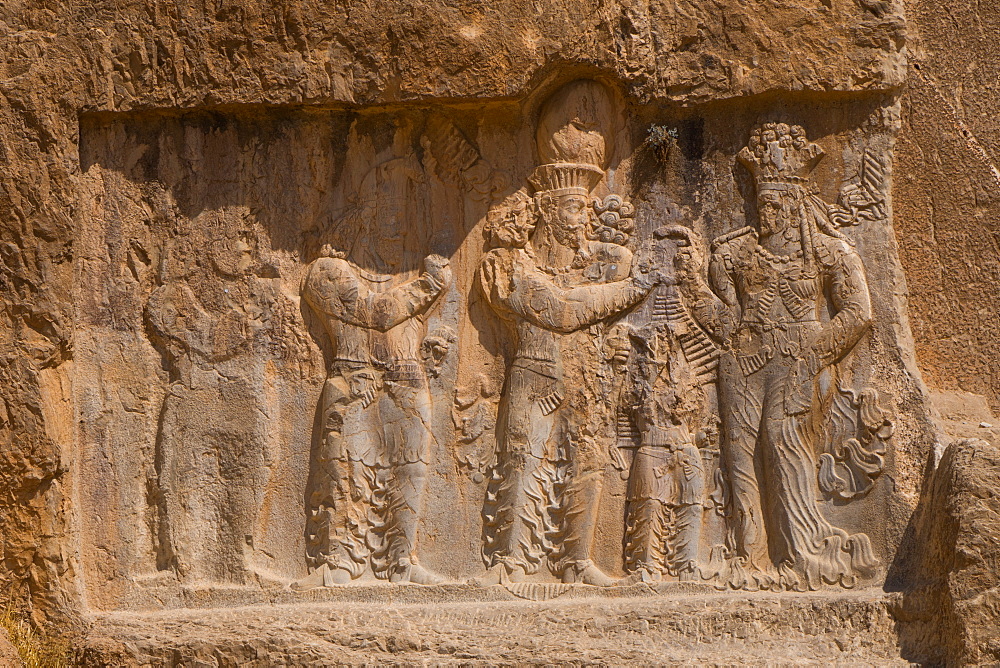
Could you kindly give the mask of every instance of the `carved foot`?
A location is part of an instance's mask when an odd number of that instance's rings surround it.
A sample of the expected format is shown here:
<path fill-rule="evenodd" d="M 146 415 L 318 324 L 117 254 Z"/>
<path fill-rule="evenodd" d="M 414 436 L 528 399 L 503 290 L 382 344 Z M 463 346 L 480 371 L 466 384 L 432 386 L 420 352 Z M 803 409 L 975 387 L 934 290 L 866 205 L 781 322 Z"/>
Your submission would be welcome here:
<path fill-rule="evenodd" d="M 661 573 L 647 568 L 641 568 L 625 578 L 620 582 L 629 584 L 636 582 L 653 583 L 661 581 L 663 577 Z"/>
<path fill-rule="evenodd" d="M 782 578 L 771 564 L 760 566 L 744 556 L 737 556 L 725 546 L 717 546 L 712 549 L 709 561 L 697 569 L 702 580 L 712 581 L 718 590 L 730 589 L 755 592 L 768 590 L 779 591 L 783 590 Z"/>
<path fill-rule="evenodd" d="M 522 582 L 526 576 L 525 572 L 520 568 L 516 566 L 510 567 L 503 563 L 498 563 L 488 569 L 486 573 L 469 580 L 468 583 L 479 586 L 487 586 Z"/>
<path fill-rule="evenodd" d="M 642 583 L 652 583 L 660 579 L 658 577 L 654 579 L 654 577 L 646 568 L 631 572 L 614 583 L 618 586 L 630 586 Z"/>
<path fill-rule="evenodd" d="M 410 583 L 424 585 L 436 585 L 445 583 L 445 579 L 438 575 L 424 568 L 416 563 L 403 560 L 395 571 L 390 577 L 390 582 L 397 583 Z"/>
<path fill-rule="evenodd" d="M 295 582 L 290 585 L 291 589 L 298 591 L 306 591 L 311 589 L 344 585 L 348 584 L 352 578 L 350 572 L 343 568 L 331 569 L 326 563 L 321 566 L 305 577 Z"/>
<path fill-rule="evenodd" d="M 589 560 L 568 565 L 563 572 L 561 580 L 565 583 L 571 583 L 586 584 L 596 586 L 606 587 L 615 585 L 617 581 L 606 574 Z"/>

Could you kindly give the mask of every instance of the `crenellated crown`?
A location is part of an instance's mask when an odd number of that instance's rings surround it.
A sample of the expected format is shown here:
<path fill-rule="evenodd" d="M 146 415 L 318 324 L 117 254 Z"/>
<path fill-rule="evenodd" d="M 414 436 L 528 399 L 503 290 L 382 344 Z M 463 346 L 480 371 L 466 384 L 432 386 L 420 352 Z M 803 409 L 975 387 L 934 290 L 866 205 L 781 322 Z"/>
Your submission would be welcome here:
<path fill-rule="evenodd" d="M 754 178 L 759 190 L 766 189 L 782 189 L 795 185 L 805 185 L 809 175 L 824 155 L 823 149 L 818 145 L 807 140 L 803 127 L 797 125 L 791 126 L 784 123 L 766 123 L 753 131 L 748 146 L 740 151 L 737 158 L 748 170 Z"/>
<path fill-rule="evenodd" d="M 529 178 L 529 182 L 537 192 L 549 192 L 554 195 L 573 194 L 588 195 L 604 176 L 604 172 L 601 168 L 591 164 L 579 163 L 552 163 L 538 166 Z"/>
<path fill-rule="evenodd" d="M 541 112 L 536 133 L 536 143 L 540 165 L 528 179 L 537 193 L 588 195 L 605 176 L 604 170 L 613 139 L 614 107 L 610 94 L 603 84 L 593 80 L 581 79 L 565 85 L 546 101 Z"/>

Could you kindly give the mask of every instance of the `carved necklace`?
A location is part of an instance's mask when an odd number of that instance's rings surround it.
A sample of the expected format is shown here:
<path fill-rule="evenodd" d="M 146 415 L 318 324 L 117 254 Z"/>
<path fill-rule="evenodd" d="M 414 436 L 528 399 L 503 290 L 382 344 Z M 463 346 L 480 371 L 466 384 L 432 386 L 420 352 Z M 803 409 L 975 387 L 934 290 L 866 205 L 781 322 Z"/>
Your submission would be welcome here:
<path fill-rule="evenodd" d="M 795 252 L 789 255 L 775 255 L 758 244 L 755 244 L 753 251 L 758 257 L 775 267 L 781 267 L 790 263 L 794 260 L 798 260 L 802 258 L 803 253 L 801 249 L 796 250 Z"/>
<path fill-rule="evenodd" d="M 546 265 L 541 267 L 540 268 L 542 272 L 553 276 L 569 274 L 575 269 L 571 266 L 558 267 L 554 267 Z"/>

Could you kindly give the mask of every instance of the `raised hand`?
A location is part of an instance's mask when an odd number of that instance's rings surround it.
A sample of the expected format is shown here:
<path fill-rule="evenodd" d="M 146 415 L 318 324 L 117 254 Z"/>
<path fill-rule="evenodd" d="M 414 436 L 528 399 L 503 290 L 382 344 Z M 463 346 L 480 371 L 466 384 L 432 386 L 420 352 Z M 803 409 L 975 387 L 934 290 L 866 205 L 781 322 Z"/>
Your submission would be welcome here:
<path fill-rule="evenodd" d="M 446 257 L 435 254 L 424 257 L 424 269 L 426 274 L 436 283 L 441 287 L 448 285 L 452 279 L 452 271 L 450 267 L 450 262 Z"/>

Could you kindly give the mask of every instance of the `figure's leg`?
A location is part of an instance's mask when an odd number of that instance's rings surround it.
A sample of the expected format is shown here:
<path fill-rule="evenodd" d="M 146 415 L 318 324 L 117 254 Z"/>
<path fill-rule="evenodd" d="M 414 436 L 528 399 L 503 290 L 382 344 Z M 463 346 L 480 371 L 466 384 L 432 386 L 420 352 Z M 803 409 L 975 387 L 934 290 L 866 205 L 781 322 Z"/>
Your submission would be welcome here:
<path fill-rule="evenodd" d="M 218 582 L 220 555 L 228 520 L 219 511 L 219 500 L 226 492 L 221 476 L 218 445 L 214 440 L 211 412 L 203 409 L 217 398 L 214 388 L 197 391 L 176 383 L 165 400 L 159 443 L 158 466 L 160 489 L 163 496 L 163 525 L 161 529 L 161 557 L 167 566 L 172 567 L 183 582 Z"/>
<path fill-rule="evenodd" d="M 220 517 L 218 553 L 222 558 L 213 563 L 217 580 L 241 584 L 253 582 L 255 578 L 253 563 L 255 540 L 259 539 L 257 528 L 269 472 L 264 460 L 268 425 L 264 407 L 248 385 L 242 384 L 241 393 L 231 392 L 226 403 L 227 411 L 216 419 L 215 426 L 218 434 L 216 450 L 219 454 L 219 478 L 221 489 L 215 501 L 216 511 Z"/>
<path fill-rule="evenodd" d="M 697 579 L 699 550 L 701 539 L 703 516 L 703 507 L 699 504 L 682 504 L 674 509 L 675 525 L 675 534 L 672 540 L 671 559 L 671 570 L 677 574 L 682 581 Z"/>
<path fill-rule="evenodd" d="M 721 447 L 724 472 L 729 488 L 729 517 L 730 547 L 751 573 L 765 573 L 772 570 L 768 549 L 765 521 L 755 462 L 762 412 L 762 399 L 764 392 L 764 369 L 745 377 L 733 355 L 722 355 L 719 366 L 719 404 L 722 432 Z"/>
<path fill-rule="evenodd" d="M 174 392 L 179 390 L 172 387 L 170 392 L 166 395 L 161 411 L 159 432 L 156 444 L 155 464 L 157 475 L 159 523 L 157 534 L 157 568 L 161 570 L 172 570 L 179 576 L 183 576 L 188 570 L 185 557 L 182 552 L 180 523 L 184 515 L 182 500 L 174 482 L 182 465 L 178 450 L 179 444 L 184 442 L 184 436 L 177 419 L 179 397 Z"/>
<path fill-rule="evenodd" d="M 866 534 L 849 535 L 826 520 L 817 502 L 819 491 L 810 411 L 790 416 L 784 404 L 782 392 L 773 392 L 768 396 L 764 408 L 765 424 L 769 454 L 771 492 L 775 501 L 775 527 L 778 538 L 775 545 L 782 553 L 780 570 L 785 587 L 817 589 L 822 583 L 853 585 L 859 576 L 867 576 L 878 565 Z"/>
<path fill-rule="evenodd" d="M 426 387 L 415 388 L 395 383 L 387 383 L 387 397 L 392 401 L 382 415 L 391 472 L 389 486 L 389 503 L 386 515 L 387 571 L 390 581 L 434 584 L 444 581 L 440 577 L 428 571 L 419 564 L 416 556 L 419 522 L 422 515 L 432 439 L 431 425 L 431 399 Z"/>
<path fill-rule="evenodd" d="M 665 565 L 663 539 L 664 529 L 663 520 L 666 509 L 661 501 L 657 498 L 656 477 L 654 472 L 655 460 L 647 447 L 640 447 L 636 453 L 630 470 L 627 496 L 625 543 L 625 570 L 630 573 L 641 573 L 644 579 L 657 578 L 662 575 Z"/>
<path fill-rule="evenodd" d="M 484 511 L 484 556 L 491 571 L 476 581 L 482 584 L 498 583 L 502 580 L 516 581 L 536 572 L 550 549 L 546 532 L 550 525 L 551 492 L 555 482 L 556 470 L 545 454 L 555 423 L 555 414 L 544 409 L 535 398 L 538 393 L 533 384 L 534 374 L 514 367 L 510 374 L 504 408 L 503 428 L 495 473 Z"/>
<path fill-rule="evenodd" d="M 345 380 L 338 376 L 327 381 L 323 397 L 322 433 L 319 444 L 313 453 L 307 512 L 307 561 L 312 573 L 292 586 L 299 589 L 345 584 L 362 574 L 367 563 L 368 551 L 365 540 L 367 525 L 365 508 L 371 496 L 370 467 L 351 454 L 371 450 L 371 444 L 358 442 L 374 438 L 366 424 L 373 407 L 366 408 L 360 400 L 350 400 Z"/>
<path fill-rule="evenodd" d="M 601 450 L 597 439 L 586 438 L 572 444 L 570 477 L 563 494 L 562 518 L 564 531 L 563 535 L 562 556 L 556 567 L 564 582 L 576 582 L 601 586 L 611 586 L 615 581 L 598 568 L 590 558 L 599 515 L 601 497 L 608 456 Z"/>

